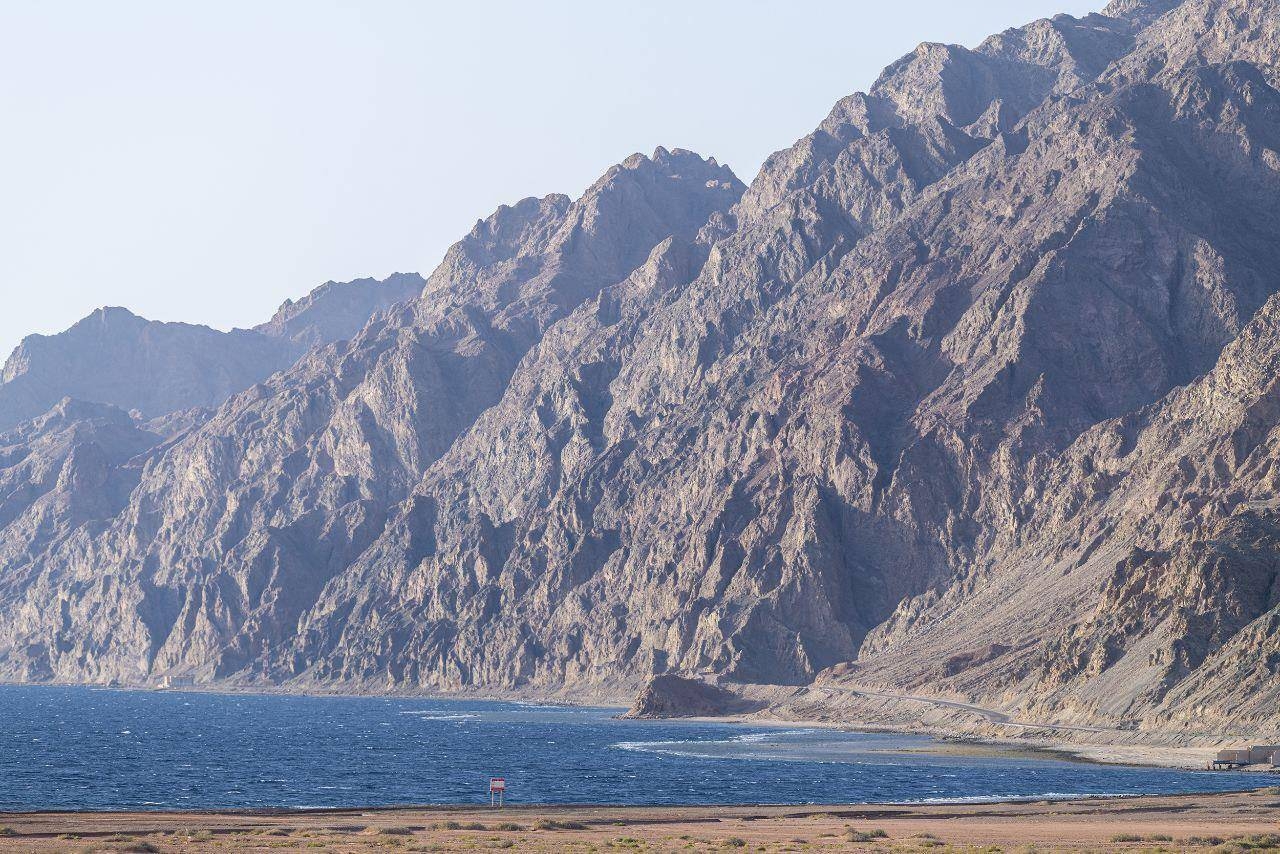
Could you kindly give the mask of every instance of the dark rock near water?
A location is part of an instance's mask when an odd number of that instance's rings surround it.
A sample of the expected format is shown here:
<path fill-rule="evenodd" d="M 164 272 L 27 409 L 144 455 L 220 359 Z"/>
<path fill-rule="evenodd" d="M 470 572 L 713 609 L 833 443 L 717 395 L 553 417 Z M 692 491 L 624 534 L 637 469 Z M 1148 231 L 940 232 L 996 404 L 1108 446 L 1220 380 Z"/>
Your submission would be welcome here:
<path fill-rule="evenodd" d="M 631 719 L 658 719 L 718 716 L 741 710 L 744 704 L 736 695 L 719 687 L 701 681 L 669 674 L 656 677 L 649 681 L 639 693 L 632 706 L 623 717 Z"/>

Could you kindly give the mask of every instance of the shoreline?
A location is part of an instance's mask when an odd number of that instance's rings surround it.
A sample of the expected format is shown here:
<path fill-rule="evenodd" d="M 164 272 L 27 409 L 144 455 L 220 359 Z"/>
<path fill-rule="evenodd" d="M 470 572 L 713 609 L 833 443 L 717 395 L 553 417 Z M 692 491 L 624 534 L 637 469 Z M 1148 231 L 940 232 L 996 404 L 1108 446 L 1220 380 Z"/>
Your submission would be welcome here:
<path fill-rule="evenodd" d="M 891 753 L 920 753 L 944 756 L 986 756 L 994 758 L 1034 758 L 1100 766 L 1167 769 L 1220 774 L 1204 767 L 1215 751 L 1212 747 L 1077 742 L 1065 739 L 1025 738 L 989 736 L 953 728 L 925 726 L 913 728 L 877 724 L 873 722 L 843 722 L 819 719 L 787 719 L 738 714 L 723 716 L 702 716 L 671 719 L 704 723 L 718 723 L 784 729 L 823 729 L 857 733 L 925 736 L 936 742 L 931 748 L 911 748 L 884 751 Z M 1235 769 L 1240 773 L 1275 774 L 1280 781 L 1280 768 Z"/>
<path fill-rule="evenodd" d="M 706 716 L 671 717 L 665 720 L 769 728 L 825 729 L 856 733 L 926 736 L 936 741 L 933 748 L 904 751 L 937 755 L 989 756 L 996 758 L 1036 758 L 1096 765 L 1143 768 L 1164 768 L 1211 773 L 1205 766 L 1219 745 L 1245 743 L 1245 738 L 1223 739 L 1212 745 L 1180 745 L 1177 734 L 1170 733 L 1164 743 L 1156 732 L 1142 734 L 1157 737 L 1146 744 L 1106 740 L 1105 736 L 1126 734 L 1118 730 L 1090 733 L 1091 739 L 1048 736 L 1053 727 L 1036 728 L 1026 724 L 1011 724 L 1028 735 L 1021 737 L 991 732 L 1002 724 L 976 727 L 956 719 L 967 714 L 949 707 L 947 716 L 939 719 L 923 713 L 896 719 L 886 715 L 886 720 L 835 720 L 830 717 L 785 716 L 785 707 L 775 703 L 758 711 Z M 209 684 L 175 688 L 43 682 L 0 682 L 0 688 L 73 689 L 170 694 L 190 693 L 229 696 L 290 697 L 333 699 L 427 700 L 437 702 L 488 702 L 595 709 L 621 713 L 627 706 L 607 699 L 608 692 L 601 692 L 597 701 L 589 701 L 586 695 L 572 700 L 529 692 L 499 690 L 455 692 L 423 691 L 384 691 L 360 693 L 345 690 L 321 691 L 314 688 L 225 684 Z M 953 707 L 950 701 L 909 697 L 891 698 L 886 695 L 873 695 L 879 698 Z M 1244 768 L 1243 773 L 1280 774 L 1280 769 Z"/>
<path fill-rule="evenodd" d="M 1177 768 L 1181 770 L 1202 770 L 1206 769 L 1138 762 L 1108 762 L 1074 752 L 1069 745 L 1055 746 L 1031 744 L 1014 740 L 986 739 L 975 736 L 918 731 L 888 727 L 850 725 L 827 721 L 783 720 L 772 718 L 755 718 L 748 715 L 732 715 L 723 717 L 707 716 L 668 719 L 680 721 L 748 726 L 764 728 L 828 730 L 853 733 L 923 736 L 932 739 L 936 744 L 927 748 L 876 749 L 870 752 L 890 754 L 921 754 L 939 756 L 985 756 L 995 758 L 1029 758 L 1061 761 L 1089 765 L 1147 768 Z"/>
<path fill-rule="evenodd" d="M 376 804 L 348 804 L 337 806 L 277 806 L 182 808 L 160 807 L 0 810 L 0 823 L 41 816 L 94 817 L 131 816 L 165 818 L 222 816 L 254 818 L 323 817 L 328 815 L 481 812 L 492 817 L 515 813 L 539 813 L 594 810 L 646 813 L 658 811 L 745 810 L 829 811 L 930 808 L 993 807 L 999 806 L 1081 804 L 1099 801 L 1135 802 L 1153 800 L 1216 798 L 1269 793 L 1280 798 L 1280 785 L 1223 790 L 1177 792 L 1171 794 L 1079 793 L 1047 794 L 1020 796 L 978 796 L 930 799 L 873 801 L 840 803 L 804 802 L 744 802 L 691 804 L 585 802 L 569 803 L 510 802 L 498 807 L 479 802 Z M 1280 808 L 1280 801 L 1270 805 Z"/>
<path fill-rule="evenodd" d="M 1233 793 L 1051 799 L 973 803 L 855 804 L 624 807 L 519 805 L 499 809 L 486 806 L 422 806 L 301 810 L 169 811 L 0 813 L 0 852 L 108 851 L 193 852 L 281 849 L 347 851 L 386 851 L 388 847 L 419 851 L 500 848 L 556 854 L 612 848 L 647 851 L 750 849 L 758 851 L 917 851 L 926 847 L 986 848 L 990 851 L 1033 845 L 1038 851 L 1167 850 L 1170 843 L 1189 851 L 1239 839 L 1262 851 L 1280 849 L 1280 786 Z"/>

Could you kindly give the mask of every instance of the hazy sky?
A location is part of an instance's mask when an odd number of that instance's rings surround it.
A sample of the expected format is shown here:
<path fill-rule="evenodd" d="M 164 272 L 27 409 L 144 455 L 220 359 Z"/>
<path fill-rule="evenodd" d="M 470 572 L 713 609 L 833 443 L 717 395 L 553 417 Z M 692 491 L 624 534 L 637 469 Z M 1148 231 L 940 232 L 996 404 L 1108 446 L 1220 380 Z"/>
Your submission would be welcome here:
<path fill-rule="evenodd" d="M 719 158 L 749 182 L 765 156 L 812 130 L 839 97 L 868 86 L 884 66 L 923 40 L 974 45 L 993 32 L 1059 11 L 1080 15 L 1101 8 L 1104 0 L 899 0 L 895 2 L 704 0 L 621 2 L 365 2 L 208 0 L 203 3 L 0 0 L 0 359 L 28 332 L 57 332 L 101 305 L 123 305 L 149 318 L 207 323 L 222 328 L 260 323 L 287 297 L 301 295 L 320 282 L 432 269 L 449 245 L 499 204 L 551 192 L 579 193 L 609 166 L 635 151 L 680 146 Z"/>

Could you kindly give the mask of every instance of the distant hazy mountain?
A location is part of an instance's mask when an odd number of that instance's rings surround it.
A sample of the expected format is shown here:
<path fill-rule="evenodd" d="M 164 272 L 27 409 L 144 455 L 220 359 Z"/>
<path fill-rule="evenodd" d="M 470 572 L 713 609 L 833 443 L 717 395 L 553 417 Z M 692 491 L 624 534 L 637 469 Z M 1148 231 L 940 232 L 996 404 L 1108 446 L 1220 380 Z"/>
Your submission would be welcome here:
<path fill-rule="evenodd" d="M 369 279 L 343 284 L 328 282 L 300 301 L 286 303 L 271 321 L 255 329 L 221 332 L 204 326 L 148 321 L 122 308 L 101 308 L 59 335 L 29 335 L 11 355 L 0 373 L 0 430 L 45 413 L 65 397 L 110 404 L 151 417 L 195 407 L 215 407 L 232 395 L 287 367 L 313 346 L 353 337 L 374 314 L 418 294 L 425 282 L 417 275 L 396 275 L 381 283 Z"/>
<path fill-rule="evenodd" d="M 1275 0 L 1125 0 L 1096 15 L 1047 19 L 993 37 L 974 50 L 927 43 L 890 67 L 869 92 L 843 98 L 816 131 L 771 157 L 748 188 L 715 161 L 664 148 L 613 167 L 576 202 L 557 195 L 502 208 L 454 246 L 415 299 L 376 317 L 348 341 L 320 347 L 181 431 L 150 428 L 100 407 L 68 403 L 0 438 L 0 678 L 150 683 L 166 674 L 297 687 L 491 689 L 622 697 L 656 674 L 712 674 L 734 684 L 807 685 L 824 672 L 883 690 L 969 699 L 1023 715 L 1184 733 L 1263 730 L 1280 724 L 1280 128 L 1280 4 Z M 250 334 L 305 346 L 339 335 L 293 329 L 304 308 Z M 174 406 L 175 393 L 148 408 L 127 394 L 89 398 L 154 413 Z M 809 714 L 847 702 L 814 692 Z"/>

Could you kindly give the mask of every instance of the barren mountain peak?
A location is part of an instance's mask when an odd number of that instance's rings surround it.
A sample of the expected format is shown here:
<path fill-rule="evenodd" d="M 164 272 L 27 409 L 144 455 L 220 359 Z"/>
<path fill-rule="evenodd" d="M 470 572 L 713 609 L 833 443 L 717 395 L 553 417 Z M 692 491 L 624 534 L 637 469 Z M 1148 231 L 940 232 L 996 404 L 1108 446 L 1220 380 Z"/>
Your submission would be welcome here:
<path fill-rule="evenodd" d="M 1111 17 L 1129 19 L 1142 26 L 1146 25 L 1189 0 L 1114 0 L 1105 7 L 1102 14 Z"/>

